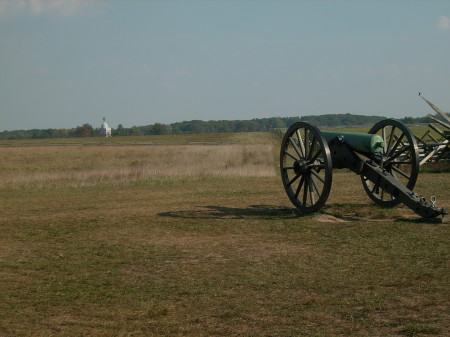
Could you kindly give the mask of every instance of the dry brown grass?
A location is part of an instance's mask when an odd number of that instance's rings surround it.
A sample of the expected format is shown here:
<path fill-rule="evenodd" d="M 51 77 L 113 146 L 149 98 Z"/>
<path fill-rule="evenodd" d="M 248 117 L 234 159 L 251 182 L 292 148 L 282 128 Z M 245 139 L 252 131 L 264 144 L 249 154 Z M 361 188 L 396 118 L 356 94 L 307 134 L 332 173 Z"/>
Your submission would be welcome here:
<path fill-rule="evenodd" d="M 77 185 L 94 185 L 100 183 L 120 183 L 145 179 L 167 177 L 218 176 L 273 176 L 277 173 L 273 158 L 273 146 L 267 144 L 259 145 L 255 144 L 241 145 L 158 145 L 136 146 L 45 146 L 23 147 L 0 147 L 0 186 L 20 186 L 25 184 L 42 185 L 59 183 Z"/>

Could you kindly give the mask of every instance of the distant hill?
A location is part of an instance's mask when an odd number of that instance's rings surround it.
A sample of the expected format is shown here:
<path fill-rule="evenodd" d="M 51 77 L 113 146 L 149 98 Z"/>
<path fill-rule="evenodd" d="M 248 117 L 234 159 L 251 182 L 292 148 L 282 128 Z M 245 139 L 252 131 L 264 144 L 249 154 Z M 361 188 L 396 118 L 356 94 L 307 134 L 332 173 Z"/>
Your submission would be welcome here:
<path fill-rule="evenodd" d="M 196 120 L 179 122 L 170 124 L 166 124 L 156 123 L 152 125 L 142 126 L 134 126 L 128 129 L 121 124 L 111 132 L 113 136 L 131 136 L 165 134 L 185 134 L 208 133 L 251 132 L 266 132 L 280 128 L 286 128 L 298 121 L 307 121 L 319 127 L 341 127 L 370 126 L 381 120 L 386 119 L 386 117 L 380 116 L 370 116 L 346 114 L 327 114 L 325 115 L 315 115 L 292 117 L 283 117 L 261 118 L 249 120 L 229 120 L 207 121 Z M 6 131 L 0 132 L 0 139 L 66 138 L 77 137 L 96 137 L 100 136 L 100 130 L 94 128 L 89 124 L 86 123 L 81 126 L 69 129 L 39 129 Z M 426 123 L 432 121 L 427 117 L 414 118 L 410 117 L 406 117 L 399 120 L 407 124 L 422 123 Z"/>
<path fill-rule="evenodd" d="M 361 126 L 372 125 L 379 121 L 388 118 L 383 116 L 367 116 L 363 115 L 341 114 L 326 114 L 328 115 L 323 115 L 313 116 L 315 115 L 301 117 L 301 120 L 309 122 L 320 127 L 344 127 Z"/>

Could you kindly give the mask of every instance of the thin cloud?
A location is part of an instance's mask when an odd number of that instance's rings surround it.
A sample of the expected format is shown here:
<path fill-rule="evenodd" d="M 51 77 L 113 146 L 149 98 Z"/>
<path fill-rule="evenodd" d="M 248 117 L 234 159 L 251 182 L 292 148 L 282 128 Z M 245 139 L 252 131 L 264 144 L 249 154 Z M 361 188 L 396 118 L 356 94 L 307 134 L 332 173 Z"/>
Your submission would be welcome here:
<path fill-rule="evenodd" d="M 18 14 L 24 12 L 37 16 L 43 15 L 72 16 L 82 13 L 89 5 L 89 1 L 85 0 L 0 0 L 0 15 L 5 16 L 13 16 Z"/>
<path fill-rule="evenodd" d="M 6 14 L 14 15 L 26 9 L 27 5 L 26 1 L 24 0 L 19 0 L 15 1 L 9 0 L 0 0 L 0 15 L 8 15 Z"/>
<path fill-rule="evenodd" d="M 450 18 L 447 16 L 440 16 L 438 19 L 437 26 L 440 30 L 444 30 L 445 31 L 450 30 Z"/>
<path fill-rule="evenodd" d="M 181 69 L 179 70 L 175 70 L 170 72 L 169 76 L 170 76 L 174 78 L 181 78 L 189 76 L 189 72 L 187 70 L 183 70 Z"/>
<path fill-rule="evenodd" d="M 140 69 L 144 71 L 145 72 L 149 72 L 150 70 L 150 66 L 147 64 L 142 64 L 141 66 L 140 64 Z"/>

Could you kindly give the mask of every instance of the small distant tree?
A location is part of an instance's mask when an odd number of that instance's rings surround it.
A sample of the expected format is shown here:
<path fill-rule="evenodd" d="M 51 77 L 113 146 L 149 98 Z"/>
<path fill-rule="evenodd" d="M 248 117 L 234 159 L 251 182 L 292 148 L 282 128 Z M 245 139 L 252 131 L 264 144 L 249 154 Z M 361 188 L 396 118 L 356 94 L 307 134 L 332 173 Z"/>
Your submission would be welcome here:
<path fill-rule="evenodd" d="M 39 134 L 38 138 L 43 139 L 51 138 L 51 134 L 48 130 L 44 130 Z"/>
<path fill-rule="evenodd" d="M 78 137 L 90 137 L 94 132 L 93 128 L 90 124 L 86 123 L 82 125 L 84 126 L 77 126 L 76 130 L 75 131 L 75 136 Z"/>
<path fill-rule="evenodd" d="M 285 127 L 285 123 L 284 122 L 281 118 L 277 117 L 275 119 L 274 117 L 273 124 L 273 128 L 283 128 Z"/>
<path fill-rule="evenodd" d="M 171 133 L 171 129 L 170 125 L 167 125 L 159 123 L 155 123 L 152 127 L 151 132 L 152 130 L 152 134 L 158 135 L 165 134 L 169 134 Z"/>
<path fill-rule="evenodd" d="M 142 130 L 138 127 L 137 126 L 133 126 L 131 129 L 131 135 L 134 136 L 139 136 L 143 135 L 143 134 Z"/>
<path fill-rule="evenodd" d="M 126 131 L 122 124 L 119 124 L 117 128 L 113 130 L 113 136 L 124 136 L 126 135 Z"/>
<path fill-rule="evenodd" d="M 68 130 L 66 129 L 58 129 L 54 131 L 54 137 L 59 138 L 67 138 L 68 136 Z"/>
<path fill-rule="evenodd" d="M 183 130 L 181 128 L 181 123 L 173 123 L 171 124 L 170 125 L 171 129 L 173 134 L 179 134 L 183 133 Z"/>
<path fill-rule="evenodd" d="M 204 133 L 204 124 L 206 123 L 200 120 L 193 120 L 192 123 L 192 133 L 196 133 L 196 134 L 200 133 Z"/>
<path fill-rule="evenodd" d="M 401 119 L 401 123 L 402 122 L 406 124 L 413 124 L 415 121 L 415 119 L 411 117 L 405 117 Z"/>

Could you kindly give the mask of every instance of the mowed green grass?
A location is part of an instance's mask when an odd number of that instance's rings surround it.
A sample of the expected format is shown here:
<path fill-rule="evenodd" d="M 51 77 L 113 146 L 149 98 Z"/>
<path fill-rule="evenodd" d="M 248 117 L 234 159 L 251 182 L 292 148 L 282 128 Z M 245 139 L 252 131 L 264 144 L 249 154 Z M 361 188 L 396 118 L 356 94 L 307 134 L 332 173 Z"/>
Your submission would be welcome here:
<path fill-rule="evenodd" d="M 334 171 L 332 192 L 325 207 L 317 214 L 301 217 L 293 210 L 276 173 L 271 176 L 213 176 L 205 173 L 126 180 L 113 183 L 109 180 L 86 185 L 58 183 L 5 185 L 0 191 L 0 335 L 11 336 L 407 336 L 450 336 L 450 283 L 449 224 L 423 221 L 407 208 L 381 209 L 373 205 L 364 192 L 358 176 L 344 171 Z M 450 209 L 450 177 L 448 173 L 434 174 L 420 174 L 416 191 L 427 196 L 436 195 L 439 206 Z"/>

